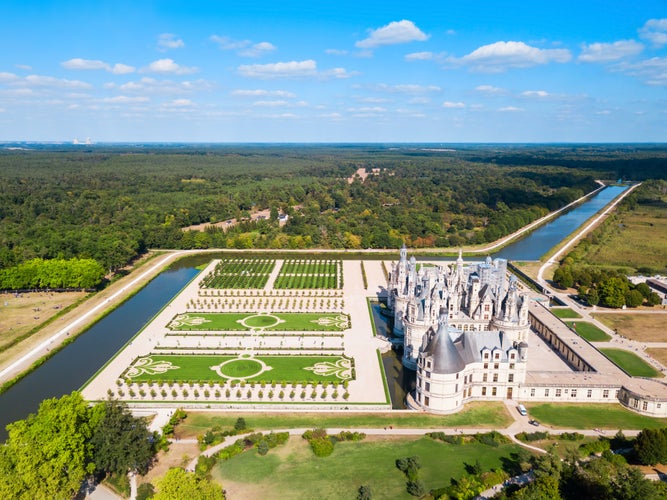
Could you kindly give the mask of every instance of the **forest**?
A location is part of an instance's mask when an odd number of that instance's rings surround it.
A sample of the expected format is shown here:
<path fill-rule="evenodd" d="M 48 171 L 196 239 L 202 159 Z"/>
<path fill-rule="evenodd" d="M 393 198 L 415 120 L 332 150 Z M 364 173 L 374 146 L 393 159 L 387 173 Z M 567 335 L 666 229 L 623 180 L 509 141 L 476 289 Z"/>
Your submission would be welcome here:
<path fill-rule="evenodd" d="M 596 179 L 627 178 L 635 164 L 637 177 L 664 175 L 667 149 L 646 146 L 460 146 L 444 149 L 421 145 L 112 145 L 86 146 L 16 144 L 0 149 L 0 270 L 14 268 L 34 259 L 93 259 L 110 274 L 150 248 L 362 248 L 433 247 L 444 248 L 493 241 L 597 188 Z M 194 224 L 220 222 L 234 218 L 240 222 L 226 227 L 212 227 L 204 231 L 182 230 Z M 373 173 L 364 180 L 347 181 L 360 168 Z M 250 215 L 258 210 L 270 210 L 270 217 L 251 221 Z M 287 224 L 279 224 L 280 213 L 288 216 Z"/>

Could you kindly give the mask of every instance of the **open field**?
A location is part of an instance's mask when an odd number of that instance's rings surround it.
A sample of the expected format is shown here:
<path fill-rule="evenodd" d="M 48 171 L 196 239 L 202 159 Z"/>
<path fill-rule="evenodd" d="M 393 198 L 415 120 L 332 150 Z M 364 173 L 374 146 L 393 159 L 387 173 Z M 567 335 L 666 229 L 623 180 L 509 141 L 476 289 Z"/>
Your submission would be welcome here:
<path fill-rule="evenodd" d="M 273 412 L 264 411 L 260 413 L 236 412 L 213 413 L 189 411 L 187 419 L 179 425 L 176 430 L 178 439 L 193 438 L 216 425 L 222 428 L 232 428 L 237 418 L 242 417 L 246 420 L 248 427 L 259 430 L 267 430 L 291 428 L 311 428 L 315 427 L 332 428 L 378 428 L 392 426 L 396 428 L 422 428 L 426 430 L 446 427 L 453 428 L 504 428 L 512 423 L 513 419 L 507 412 L 504 404 L 493 402 L 468 403 L 461 412 L 449 415 L 435 415 L 412 412 L 362 413 L 347 412 L 343 413 Z"/>
<path fill-rule="evenodd" d="M 663 342 L 667 341 L 667 333 L 665 326 L 667 323 L 667 315 L 659 314 L 623 314 L 606 313 L 595 315 L 596 319 L 615 331 L 619 334 L 627 338 L 641 342 Z"/>
<path fill-rule="evenodd" d="M 341 314 L 309 313 L 270 313 L 259 314 L 235 313 L 187 313 L 178 315 L 168 326 L 171 330 L 180 331 L 248 331 L 252 330 L 289 331 L 342 331 L 350 327 L 349 315 Z"/>
<path fill-rule="evenodd" d="M 577 312 L 569 308 L 551 308 L 550 311 L 557 317 L 561 319 L 576 319 L 582 317 Z"/>
<path fill-rule="evenodd" d="M 628 269 L 632 272 L 642 268 L 659 273 L 667 273 L 667 257 L 665 251 L 667 247 L 667 205 L 666 201 L 667 197 L 663 196 L 663 203 L 656 202 L 651 204 L 637 204 L 634 210 L 618 213 L 614 219 L 609 221 L 594 233 L 591 238 L 592 242 L 582 254 L 582 263 L 594 266 L 599 265 Z"/>
<path fill-rule="evenodd" d="M 635 354 L 626 350 L 610 348 L 601 348 L 600 351 L 608 358 L 618 366 L 632 376 L 647 377 L 655 377 L 662 376 L 662 374 L 649 365 Z"/>
<path fill-rule="evenodd" d="M 611 429 L 627 429 L 660 428 L 667 426 L 667 419 L 662 419 L 643 416 L 624 408 L 618 404 L 581 404 L 559 403 L 537 403 L 526 405 L 529 414 L 543 424 L 566 429 L 590 429 L 594 428 Z"/>
<path fill-rule="evenodd" d="M 213 271 L 202 280 L 202 287 L 217 289 L 258 289 L 264 287 L 275 265 L 275 261 L 271 259 L 223 259 L 218 263 Z"/>
<path fill-rule="evenodd" d="M 216 466 L 214 476 L 228 492 L 229 498 L 275 498 L 275 493 L 280 492 L 280 498 L 301 499 L 327 499 L 354 498 L 360 485 L 365 484 L 370 485 L 374 498 L 413 498 L 406 491 L 406 476 L 394 466 L 396 459 L 415 455 L 420 457 L 422 465 L 420 476 L 428 490 L 450 485 L 450 478 L 460 478 L 464 473 L 467 466 L 479 461 L 484 471 L 501 467 L 505 461 L 501 459 L 517 452 L 519 447 L 513 444 L 494 447 L 473 443 L 462 445 L 452 445 L 425 438 L 373 440 L 337 443 L 331 456 L 320 458 L 314 456 L 307 442 L 301 438 L 294 436 L 285 445 L 272 450 L 262 458 L 254 449 Z"/>
<path fill-rule="evenodd" d="M 28 335 L 64 309 L 87 296 L 87 292 L 32 292 L 34 293 L 6 294 L 0 294 L 0 352 Z"/>
<path fill-rule="evenodd" d="M 667 366 L 667 349 L 663 348 L 650 348 L 645 350 L 651 357 L 659 362 L 664 366 Z"/>
<path fill-rule="evenodd" d="M 135 382 L 150 381 L 218 381 L 225 380 L 272 381 L 295 383 L 312 381 L 340 381 L 353 379 L 353 363 L 348 359 L 338 356 L 254 356 L 243 354 L 239 356 L 176 355 L 154 355 L 137 359 L 123 375 Z"/>
<path fill-rule="evenodd" d="M 566 322 L 570 328 L 573 328 L 579 336 L 590 342 L 603 342 L 607 341 L 612 338 L 602 330 L 591 323 L 580 321 L 582 322 Z"/>

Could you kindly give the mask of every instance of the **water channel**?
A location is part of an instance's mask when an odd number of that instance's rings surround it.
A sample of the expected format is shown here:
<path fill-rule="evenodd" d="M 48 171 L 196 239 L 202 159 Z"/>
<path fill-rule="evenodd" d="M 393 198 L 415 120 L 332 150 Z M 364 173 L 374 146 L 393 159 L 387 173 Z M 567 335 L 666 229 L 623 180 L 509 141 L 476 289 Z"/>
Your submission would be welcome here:
<path fill-rule="evenodd" d="M 30 413 L 36 411 L 41 401 L 48 398 L 57 397 L 78 389 L 109 359 L 123 346 L 171 299 L 199 272 L 196 267 L 214 257 L 209 254 L 181 260 L 162 273 L 130 299 L 93 326 L 86 332 L 8 390 L 0 395 L 0 442 L 6 439 L 5 426 L 9 423 L 24 418 Z M 499 251 L 493 256 L 516 260 L 537 260 L 627 188 L 627 186 L 610 186 L 600 191 L 590 199 Z M 405 388 L 410 386 L 411 372 L 404 370 L 396 353 L 392 351 L 385 356 L 384 363 L 395 409 L 401 407 Z M 376 327 L 383 332 L 387 329 L 386 318 L 376 313 Z"/>

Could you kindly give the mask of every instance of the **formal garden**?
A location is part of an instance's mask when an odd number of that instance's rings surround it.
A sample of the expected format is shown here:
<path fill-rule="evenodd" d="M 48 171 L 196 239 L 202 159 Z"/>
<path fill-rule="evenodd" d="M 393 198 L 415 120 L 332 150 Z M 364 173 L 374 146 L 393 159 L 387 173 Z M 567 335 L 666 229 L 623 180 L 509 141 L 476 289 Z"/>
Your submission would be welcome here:
<path fill-rule="evenodd" d="M 289 356 L 267 355 L 257 356 L 247 353 L 243 353 L 236 356 L 186 355 L 153 355 L 137 358 L 121 377 L 135 382 L 154 381 L 242 381 L 270 382 L 281 381 L 292 383 L 305 383 L 325 381 L 342 381 L 354 379 L 354 361 L 344 356 L 329 356 L 295 355 Z"/>
<path fill-rule="evenodd" d="M 284 260 L 273 287 L 279 289 L 337 289 L 342 288 L 343 284 L 342 273 L 342 262 L 337 260 L 324 260 L 310 259 L 306 260 L 296 259 Z"/>
<path fill-rule="evenodd" d="M 200 283 L 200 288 L 219 289 L 259 289 L 265 286 L 272 271 L 275 265 L 275 260 L 269 259 L 240 259 L 223 259 L 217 263 L 213 271 L 206 276 Z"/>
<path fill-rule="evenodd" d="M 186 313 L 177 315 L 168 325 L 169 330 L 178 331 L 263 331 L 269 330 L 276 331 L 342 331 L 350 328 L 350 319 L 348 314 L 302 313 L 282 313 L 273 313 L 250 314 L 242 313 Z"/>

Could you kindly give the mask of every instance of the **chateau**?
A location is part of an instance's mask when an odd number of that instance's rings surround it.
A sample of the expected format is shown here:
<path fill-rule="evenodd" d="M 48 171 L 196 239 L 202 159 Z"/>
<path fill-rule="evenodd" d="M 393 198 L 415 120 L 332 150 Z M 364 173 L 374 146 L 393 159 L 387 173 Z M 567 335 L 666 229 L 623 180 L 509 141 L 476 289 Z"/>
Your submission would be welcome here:
<path fill-rule="evenodd" d="M 414 257 L 408 260 L 406 246 L 401 249 L 399 260 L 390 274 L 388 290 L 388 308 L 394 312 L 394 334 L 404 339 L 404 353 L 402 361 L 406 367 L 417 371 L 417 388 L 413 403 L 426 410 L 434 412 L 451 412 L 459 409 L 470 399 L 510 399 L 517 394 L 519 385 L 525 381 L 528 344 L 526 340 L 530 326 L 528 316 L 529 296 L 519 291 L 517 277 L 507 278 L 507 260 L 487 258 L 484 262 L 465 265 L 461 256 L 450 266 L 418 266 Z"/>
<path fill-rule="evenodd" d="M 394 319 L 394 336 L 404 339 L 403 365 L 416 371 L 416 390 L 408 395 L 406 403 L 411 408 L 436 413 L 451 413 L 460 410 L 468 401 L 513 399 L 524 402 L 579 402 L 620 403 L 636 412 L 657 417 L 667 417 L 667 385 L 663 381 L 630 376 L 608 359 L 590 343 L 581 338 L 566 324 L 552 314 L 543 295 L 522 290 L 516 277 L 507 275 L 507 260 L 487 258 L 484 262 L 464 263 L 461 254 L 456 261 L 442 264 L 418 264 L 414 257 L 408 259 L 405 245 L 400 251 L 400 257 L 388 276 L 387 307 Z M 535 353 L 541 361 L 533 362 L 532 370 L 528 370 L 528 344 L 543 344 Z M 559 360 L 557 366 L 546 362 L 549 358 Z"/>

